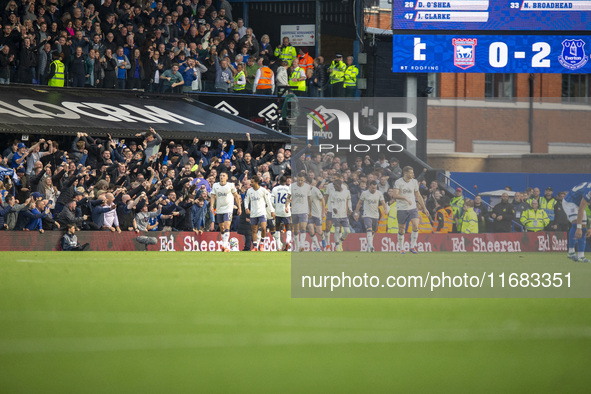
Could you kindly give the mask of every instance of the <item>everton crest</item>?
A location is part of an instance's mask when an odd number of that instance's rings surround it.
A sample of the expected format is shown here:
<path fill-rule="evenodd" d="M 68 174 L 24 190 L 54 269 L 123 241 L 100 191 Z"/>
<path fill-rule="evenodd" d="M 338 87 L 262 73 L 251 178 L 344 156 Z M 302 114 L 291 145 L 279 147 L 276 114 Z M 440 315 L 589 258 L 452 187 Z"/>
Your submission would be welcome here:
<path fill-rule="evenodd" d="M 582 67 L 587 63 L 589 58 L 585 53 L 584 49 L 585 43 L 582 39 L 570 39 L 562 41 L 562 46 L 563 46 L 561 54 L 558 58 L 560 64 L 564 67 L 570 70 L 576 70 Z"/>
<path fill-rule="evenodd" d="M 471 39 L 453 39 L 452 42 L 454 46 L 454 65 L 460 68 L 465 70 L 475 65 L 475 47 L 477 44 L 477 38 Z"/>

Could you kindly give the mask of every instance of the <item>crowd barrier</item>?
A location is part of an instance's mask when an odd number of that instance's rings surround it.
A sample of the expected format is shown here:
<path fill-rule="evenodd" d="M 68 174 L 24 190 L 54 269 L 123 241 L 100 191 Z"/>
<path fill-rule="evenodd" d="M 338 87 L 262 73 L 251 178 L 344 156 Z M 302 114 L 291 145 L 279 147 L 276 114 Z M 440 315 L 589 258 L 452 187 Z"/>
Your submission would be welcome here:
<path fill-rule="evenodd" d="M 131 232 L 113 233 L 109 231 L 78 231 L 76 235 L 80 244 L 89 243 L 91 251 L 133 251 L 137 250 L 160 251 L 221 251 L 221 243 L 220 234 L 216 232 L 208 232 L 201 234 L 193 232 L 145 232 L 139 233 Z M 60 242 L 64 231 L 46 231 L 43 235 L 37 232 L 21 231 L 2 231 L 0 237 L 0 251 L 57 251 L 61 250 Z M 229 239 L 237 241 L 239 250 L 244 249 L 244 236 L 232 232 Z M 147 245 L 137 240 L 140 236 L 155 238 L 156 243 Z"/>
<path fill-rule="evenodd" d="M 541 232 L 533 233 L 496 233 L 474 234 L 419 234 L 417 248 L 419 252 L 541 252 L 566 252 L 568 247 L 568 240 L 566 232 Z M 397 234 L 375 234 L 374 239 L 374 247 L 377 252 L 393 252 L 398 251 L 398 245 Z M 343 243 L 343 251 L 366 251 L 368 247 L 366 234 L 350 234 Z M 404 249 L 408 251 L 410 247 L 410 234 L 405 235 Z"/>
<path fill-rule="evenodd" d="M 498 233 L 476 234 L 420 234 L 417 246 L 419 252 L 545 252 L 566 252 L 568 245 L 567 234 L 563 232 L 539 232 L 537 233 Z M 197 234 L 193 232 L 151 232 L 138 234 L 134 232 L 123 232 L 119 234 L 104 231 L 94 232 L 83 232 L 77 232 L 78 239 L 81 244 L 89 243 L 92 251 L 132 251 L 137 250 L 160 251 L 221 251 L 220 235 L 216 232 Z M 60 251 L 60 241 L 63 231 L 49 231 L 44 234 L 23 231 L 19 232 L 0 232 L 0 251 Z M 398 252 L 397 234 L 374 234 L 374 247 L 377 252 Z M 349 234 L 343 244 L 343 251 L 367 251 L 368 247 L 366 233 Z M 230 240 L 238 243 L 238 250 L 244 249 L 244 236 L 231 232 Z M 138 241 L 139 236 L 155 237 L 156 244 L 146 245 Z M 264 243 L 265 250 L 278 250 L 274 240 L 268 238 Z M 410 246 L 410 234 L 405 234 L 404 249 L 408 250 Z M 311 246 L 311 239 L 308 234 L 303 248 L 308 251 Z M 334 250 L 333 234 L 331 235 L 328 248 Z"/>

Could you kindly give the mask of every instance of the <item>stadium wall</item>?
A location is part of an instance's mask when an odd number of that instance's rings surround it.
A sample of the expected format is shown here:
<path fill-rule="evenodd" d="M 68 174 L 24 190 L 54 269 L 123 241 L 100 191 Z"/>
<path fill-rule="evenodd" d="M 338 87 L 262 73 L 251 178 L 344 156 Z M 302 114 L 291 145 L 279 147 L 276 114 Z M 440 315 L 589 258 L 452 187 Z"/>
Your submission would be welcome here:
<path fill-rule="evenodd" d="M 428 136 L 429 140 L 454 141 L 454 152 L 491 153 L 588 153 L 591 142 L 591 135 L 588 131 L 588 123 L 591 118 L 591 112 L 588 105 L 563 103 L 557 98 L 536 99 L 531 105 L 525 98 L 515 101 L 503 102 L 480 99 L 468 100 L 430 99 L 428 106 Z M 530 142 L 529 126 L 530 114 L 533 122 L 532 138 Z M 578 151 L 577 146 L 586 146 L 586 151 Z M 497 145 L 491 145 L 491 143 L 502 143 Z M 451 153 L 448 149 L 445 153 Z"/>
<path fill-rule="evenodd" d="M 490 172 L 519 173 L 528 173 L 533 174 L 550 173 L 557 175 L 565 173 L 576 174 L 587 174 L 591 173 L 591 154 L 558 155 L 548 154 L 499 155 L 473 154 L 467 153 L 427 153 L 427 162 L 432 168 L 443 169 L 447 171 L 458 172 L 475 172 L 486 173 Z M 429 141 L 427 145 L 428 152 L 429 152 Z"/>
<path fill-rule="evenodd" d="M 538 188 L 543 192 L 548 187 L 552 187 L 554 195 L 561 191 L 568 191 L 575 185 L 589 181 L 589 173 L 583 174 L 571 174 L 573 173 L 553 174 L 517 173 L 507 173 L 503 172 L 495 173 L 469 172 L 451 172 L 450 177 L 455 181 L 472 191 L 471 188 L 476 185 L 480 193 L 504 189 L 506 186 L 510 186 L 514 191 L 524 191 L 527 187 Z"/>
<path fill-rule="evenodd" d="M 566 252 L 568 243 L 567 234 L 562 232 L 539 232 L 535 233 L 498 233 L 476 234 L 420 234 L 417 243 L 417 251 L 422 252 L 550 252 Z M 374 234 L 374 249 L 379 252 L 398 252 L 397 239 L 397 234 Z M 367 238 L 365 233 L 348 235 L 343 244 L 343 251 L 367 251 Z M 410 245 L 410 234 L 405 235 L 404 249 L 408 252 Z M 334 248 L 334 243 L 330 246 Z"/>

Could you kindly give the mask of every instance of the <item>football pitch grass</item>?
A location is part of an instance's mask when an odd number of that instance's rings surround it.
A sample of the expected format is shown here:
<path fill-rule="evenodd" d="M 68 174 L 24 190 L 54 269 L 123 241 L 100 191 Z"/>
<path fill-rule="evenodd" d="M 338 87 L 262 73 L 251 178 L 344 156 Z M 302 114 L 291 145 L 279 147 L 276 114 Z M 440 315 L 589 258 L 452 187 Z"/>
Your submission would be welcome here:
<path fill-rule="evenodd" d="M 292 299 L 290 288 L 290 253 L 281 253 L 27 252 L 1 252 L 0 257 L 0 393 L 116 393 L 241 392 L 264 393 L 297 392 L 331 393 L 346 392 L 467 392 L 564 393 L 589 392 L 591 357 L 591 301 L 587 299 Z M 568 265 L 564 254 L 518 254 L 502 254 L 504 260 L 556 261 Z M 410 257 L 442 263 L 473 258 L 474 254 L 431 253 Z M 480 259 L 500 259 L 498 255 L 478 255 Z M 337 258 L 338 254 L 327 254 L 327 259 Z"/>

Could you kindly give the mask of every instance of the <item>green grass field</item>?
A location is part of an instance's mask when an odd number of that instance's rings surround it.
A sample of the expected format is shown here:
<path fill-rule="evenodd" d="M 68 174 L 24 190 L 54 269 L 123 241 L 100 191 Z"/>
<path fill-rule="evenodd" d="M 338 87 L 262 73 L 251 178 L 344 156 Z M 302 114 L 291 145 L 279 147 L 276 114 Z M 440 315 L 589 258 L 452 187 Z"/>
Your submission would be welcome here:
<path fill-rule="evenodd" d="M 333 393 L 388 392 L 500 392 L 589 393 L 591 354 L 591 301 L 587 299 L 291 299 L 290 294 L 290 257 L 288 253 L 208 253 L 100 252 L 78 253 L 35 252 L 2 252 L 0 259 L 0 393 L 116 393 L 241 392 L 264 393 L 295 392 Z M 552 259 L 566 263 L 555 254 L 505 254 L 502 259 Z M 458 259 L 458 254 L 436 253 L 411 257 L 444 262 Z"/>

